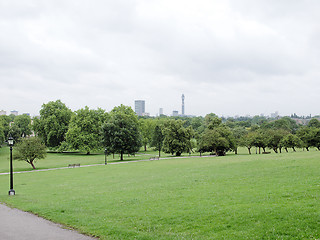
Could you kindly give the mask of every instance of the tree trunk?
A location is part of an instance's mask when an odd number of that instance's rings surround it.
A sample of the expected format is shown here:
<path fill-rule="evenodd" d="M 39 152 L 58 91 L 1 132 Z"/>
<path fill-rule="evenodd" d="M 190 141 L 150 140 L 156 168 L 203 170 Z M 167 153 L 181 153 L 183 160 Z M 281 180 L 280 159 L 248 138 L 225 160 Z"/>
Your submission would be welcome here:
<path fill-rule="evenodd" d="M 251 155 L 251 149 L 252 148 L 248 147 L 247 146 L 249 154 Z"/>
<path fill-rule="evenodd" d="M 259 154 L 261 154 L 261 147 L 259 147 Z"/>
<path fill-rule="evenodd" d="M 122 162 L 123 158 L 123 152 L 121 152 L 120 155 L 120 159 Z"/>
<path fill-rule="evenodd" d="M 90 152 L 85 153 L 88 155 L 90 155 Z"/>
<path fill-rule="evenodd" d="M 279 147 L 279 152 L 282 153 L 282 149 L 283 148 Z"/>
<path fill-rule="evenodd" d="M 159 150 L 159 158 L 161 154 L 161 150 Z"/>
<path fill-rule="evenodd" d="M 309 151 L 309 147 L 306 147 L 306 150 Z"/>
<path fill-rule="evenodd" d="M 293 146 L 292 148 L 295 153 L 296 151 L 294 147 Z"/>
<path fill-rule="evenodd" d="M 36 169 L 33 163 L 33 161 L 30 161 L 30 163 L 34 170 L 35 169 Z"/>
<path fill-rule="evenodd" d="M 277 153 L 278 153 L 277 148 L 273 148 L 274 152 Z"/>
<path fill-rule="evenodd" d="M 237 148 L 235 148 L 235 154 L 238 154 Z"/>
<path fill-rule="evenodd" d="M 266 152 L 265 149 L 265 147 L 262 147 L 264 152 Z"/>
<path fill-rule="evenodd" d="M 144 145 L 145 153 L 147 150 L 147 144 Z"/>
<path fill-rule="evenodd" d="M 285 149 L 288 154 L 288 149 L 286 147 Z"/>

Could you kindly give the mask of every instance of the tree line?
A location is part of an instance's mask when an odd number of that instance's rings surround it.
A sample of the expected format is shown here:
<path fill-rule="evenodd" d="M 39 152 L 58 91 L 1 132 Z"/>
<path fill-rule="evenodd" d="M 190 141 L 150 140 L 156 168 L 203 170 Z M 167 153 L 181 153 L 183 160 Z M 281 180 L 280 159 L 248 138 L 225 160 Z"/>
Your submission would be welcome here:
<path fill-rule="evenodd" d="M 278 154 L 291 148 L 294 152 L 297 148 L 303 148 L 308 151 L 312 146 L 320 150 L 320 121 L 314 118 L 309 121 L 307 125 L 298 125 L 295 121 L 288 117 L 277 119 L 270 119 L 258 116 L 251 118 L 244 117 L 236 118 L 220 118 L 211 112 L 204 117 L 169 117 L 165 116 L 155 117 L 138 117 L 130 107 L 122 105 L 115 107 L 110 113 L 102 109 L 91 109 L 85 107 L 74 112 L 58 99 L 42 105 L 40 112 L 40 116 L 32 119 L 28 115 L 10 116 L 0 116 L 0 144 L 10 135 L 18 141 L 25 138 L 33 133 L 49 149 L 60 152 L 74 150 L 89 153 L 105 149 L 110 154 L 119 154 L 122 161 L 124 154 L 135 154 L 142 146 L 146 151 L 148 146 L 157 150 L 160 157 L 161 151 L 179 156 L 183 153 L 199 152 L 200 154 L 211 153 L 222 156 L 229 151 L 237 152 L 238 147 L 246 147 L 251 155 L 253 146 L 261 153 L 266 153 L 268 148 Z"/>

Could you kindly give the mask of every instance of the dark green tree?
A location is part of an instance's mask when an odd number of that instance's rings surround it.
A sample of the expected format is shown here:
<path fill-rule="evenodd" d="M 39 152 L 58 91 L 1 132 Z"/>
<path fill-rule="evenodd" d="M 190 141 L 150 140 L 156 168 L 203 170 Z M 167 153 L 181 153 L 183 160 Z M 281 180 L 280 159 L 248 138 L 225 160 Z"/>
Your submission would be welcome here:
<path fill-rule="evenodd" d="M 29 115 L 23 114 L 24 115 L 19 115 L 15 117 L 14 122 L 13 124 L 17 126 L 20 130 L 21 136 L 19 137 L 25 137 L 31 135 L 32 131 L 31 130 L 31 117 Z"/>
<path fill-rule="evenodd" d="M 318 119 L 314 118 L 309 121 L 307 126 L 310 127 L 320 128 L 320 121 Z"/>
<path fill-rule="evenodd" d="M 286 130 L 281 129 L 277 130 L 271 129 L 269 129 L 263 133 L 266 139 L 267 145 L 268 148 L 273 149 L 275 153 L 278 153 L 278 148 L 281 154 L 282 143 L 282 140 L 285 136 L 289 134 Z"/>
<path fill-rule="evenodd" d="M 34 162 L 39 159 L 44 159 L 46 156 L 46 147 L 41 141 L 38 137 L 32 137 L 28 138 L 22 138 L 20 142 L 16 144 L 15 149 L 14 159 L 18 160 L 25 161 L 31 165 L 33 169 L 35 169 Z"/>
<path fill-rule="evenodd" d="M 139 128 L 141 135 L 142 141 L 143 147 L 144 145 L 144 150 L 147 151 L 147 145 L 151 143 L 152 135 L 152 133 L 154 129 L 154 121 L 151 119 L 146 119 L 142 118 L 140 119 L 139 120 Z"/>
<path fill-rule="evenodd" d="M 140 136 L 138 119 L 135 113 L 131 107 L 121 105 L 116 107 L 110 112 L 110 116 L 107 122 L 102 126 L 103 143 L 109 153 L 120 153 L 120 160 L 123 160 L 123 154 L 135 154 L 140 149 L 141 145 L 141 136 Z"/>
<path fill-rule="evenodd" d="M 72 117 L 70 121 L 69 128 L 66 134 L 66 141 L 70 147 L 70 148 L 86 152 L 88 154 L 93 151 L 97 151 L 102 149 L 101 136 L 101 129 L 103 124 L 107 119 L 107 114 L 104 110 L 100 109 L 94 110 L 90 110 L 87 106 L 84 108 L 76 111 Z"/>
<path fill-rule="evenodd" d="M 163 125 L 159 123 L 158 122 L 154 129 L 152 136 L 151 146 L 156 148 L 155 149 L 159 152 L 159 158 L 161 154 L 161 152 L 163 145 L 164 136 L 162 131 Z"/>
<path fill-rule="evenodd" d="M 283 137 L 281 141 L 281 145 L 283 146 L 286 151 L 287 152 L 288 152 L 288 148 L 292 148 L 294 152 L 296 151 L 295 147 L 299 148 L 303 146 L 301 139 L 296 135 L 290 133 Z"/>
<path fill-rule="evenodd" d="M 186 152 L 188 153 L 192 151 L 192 145 L 191 140 L 194 134 L 192 127 L 190 126 L 186 128 L 182 125 L 185 123 L 181 120 L 176 120 L 170 119 L 164 123 L 163 133 L 164 137 L 163 146 L 163 150 L 165 153 L 169 153 L 174 154 L 177 156 L 181 156 L 182 153 Z"/>
<path fill-rule="evenodd" d="M 40 111 L 40 119 L 35 118 L 33 121 L 34 122 L 33 127 L 35 132 L 43 141 L 48 147 L 58 147 L 61 143 L 61 142 L 65 141 L 65 135 L 68 130 L 68 127 L 73 113 L 70 109 L 66 107 L 66 105 L 59 100 L 55 101 L 51 101 L 46 104 L 42 104 L 42 108 Z"/>

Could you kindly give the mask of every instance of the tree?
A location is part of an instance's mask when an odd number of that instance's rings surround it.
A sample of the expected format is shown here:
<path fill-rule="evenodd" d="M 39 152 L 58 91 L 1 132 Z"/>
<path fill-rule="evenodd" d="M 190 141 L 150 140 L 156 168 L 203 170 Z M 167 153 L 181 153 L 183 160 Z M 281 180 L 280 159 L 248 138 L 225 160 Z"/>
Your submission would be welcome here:
<path fill-rule="evenodd" d="M 200 152 L 213 152 L 218 156 L 222 156 L 226 155 L 226 152 L 235 149 L 235 140 L 230 128 L 223 124 L 220 125 L 213 128 L 214 129 L 207 128 L 204 132 L 200 140 L 199 149 Z"/>
<path fill-rule="evenodd" d="M 142 118 L 140 119 L 139 120 L 139 127 L 142 139 L 143 147 L 144 145 L 144 150 L 147 151 L 147 145 L 151 143 L 152 133 L 154 129 L 154 121 L 151 119 L 146 119 Z"/>
<path fill-rule="evenodd" d="M 265 139 L 266 137 L 267 147 L 273 149 L 275 153 L 278 153 L 278 148 L 281 154 L 282 142 L 281 140 L 289 133 L 286 131 L 281 129 L 277 130 L 270 129 L 265 132 L 264 133 Z"/>
<path fill-rule="evenodd" d="M 246 135 L 247 134 L 247 130 L 244 127 L 238 126 L 233 129 L 232 130 L 233 135 L 234 139 L 234 144 L 235 142 L 234 148 L 235 154 L 237 154 L 237 150 L 238 146 L 241 146 L 242 144 L 242 137 Z"/>
<path fill-rule="evenodd" d="M 16 144 L 14 158 L 18 160 L 25 161 L 28 163 L 35 169 L 34 162 L 39 159 L 44 159 L 46 156 L 46 147 L 41 141 L 38 137 L 32 137 L 28 138 L 23 138 L 20 142 Z"/>
<path fill-rule="evenodd" d="M 141 145 L 141 137 L 139 131 L 139 126 L 138 119 L 134 111 L 129 107 L 122 105 L 114 108 L 110 113 L 108 121 L 102 126 L 102 132 L 103 143 L 107 150 L 112 153 L 120 153 L 120 160 L 123 160 L 123 154 L 135 154 L 140 149 Z"/>
<path fill-rule="evenodd" d="M 163 125 L 162 125 L 158 123 L 155 127 L 152 135 L 151 146 L 155 147 L 156 149 L 159 153 L 159 158 L 161 154 L 161 152 L 163 145 L 164 136 L 162 131 Z"/>
<path fill-rule="evenodd" d="M 4 129 L 4 128 L 0 123 L 0 148 L 1 146 L 5 140 Z"/>
<path fill-rule="evenodd" d="M 21 137 L 25 137 L 31 134 L 31 117 L 26 114 L 22 114 L 24 115 L 19 115 L 15 117 L 14 121 L 14 125 L 16 125 L 20 130 Z"/>
<path fill-rule="evenodd" d="M 256 132 L 252 131 L 250 133 L 249 131 L 246 135 L 242 136 L 239 142 L 239 146 L 243 146 L 247 147 L 249 154 L 251 154 L 251 149 L 254 145 L 255 147 Z"/>
<path fill-rule="evenodd" d="M 320 121 L 318 119 L 314 118 L 310 120 L 307 126 L 310 127 L 320 128 Z"/>
<path fill-rule="evenodd" d="M 35 118 L 33 122 L 34 122 L 33 126 L 36 134 L 42 139 L 46 146 L 54 148 L 60 146 L 61 142 L 65 141 L 65 135 L 68 130 L 68 127 L 73 113 L 70 109 L 66 107 L 66 105 L 59 100 L 54 101 L 56 102 L 51 101 L 46 104 L 42 104 L 42 108 L 40 111 L 40 119 Z"/>
<path fill-rule="evenodd" d="M 164 123 L 163 134 L 164 135 L 163 148 L 164 152 L 174 154 L 176 154 L 176 156 L 180 156 L 183 152 L 189 152 L 192 150 L 191 137 L 192 139 L 194 133 L 191 126 L 190 126 L 186 128 L 182 125 L 185 123 L 181 120 L 176 120 L 170 119 Z"/>
<path fill-rule="evenodd" d="M 290 133 L 283 137 L 281 141 L 281 145 L 283 146 L 286 151 L 287 152 L 288 152 L 288 148 L 292 148 L 295 153 L 295 150 L 296 152 L 295 147 L 299 147 L 298 148 L 302 146 L 302 142 L 300 138 L 297 136 Z"/>
<path fill-rule="evenodd" d="M 70 148 L 82 151 L 85 151 L 88 155 L 90 152 L 99 150 L 102 148 L 101 137 L 101 129 L 103 124 L 107 119 L 107 115 L 104 110 L 100 109 L 94 110 L 90 110 L 87 106 L 83 109 L 77 110 L 70 120 L 69 128 L 66 134 L 66 141 L 70 147 Z"/>
<path fill-rule="evenodd" d="M 5 115 L 1 115 L 0 118 L 0 124 L 3 128 L 3 130 L 4 138 L 7 139 L 9 135 L 7 134 L 9 134 L 10 126 L 11 118 L 9 116 Z"/>

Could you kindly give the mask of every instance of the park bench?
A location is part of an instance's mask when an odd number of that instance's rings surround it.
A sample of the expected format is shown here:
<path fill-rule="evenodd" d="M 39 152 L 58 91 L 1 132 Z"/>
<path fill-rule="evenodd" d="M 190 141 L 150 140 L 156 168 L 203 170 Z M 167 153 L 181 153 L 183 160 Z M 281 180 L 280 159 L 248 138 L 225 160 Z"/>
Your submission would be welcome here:
<path fill-rule="evenodd" d="M 70 168 L 73 167 L 71 168 L 80 167 L 80 163 L 76 164 L 69 164 L 68 167 Z"/>
<path fill-rule="evenodd" d="M 262 152 L 262 154 L 271 154 L 271 152 Z"/>
<path fill-rule="evenodd" d="M 148 160 L 159 160 L 159 157 L 152 157 Z"/>

